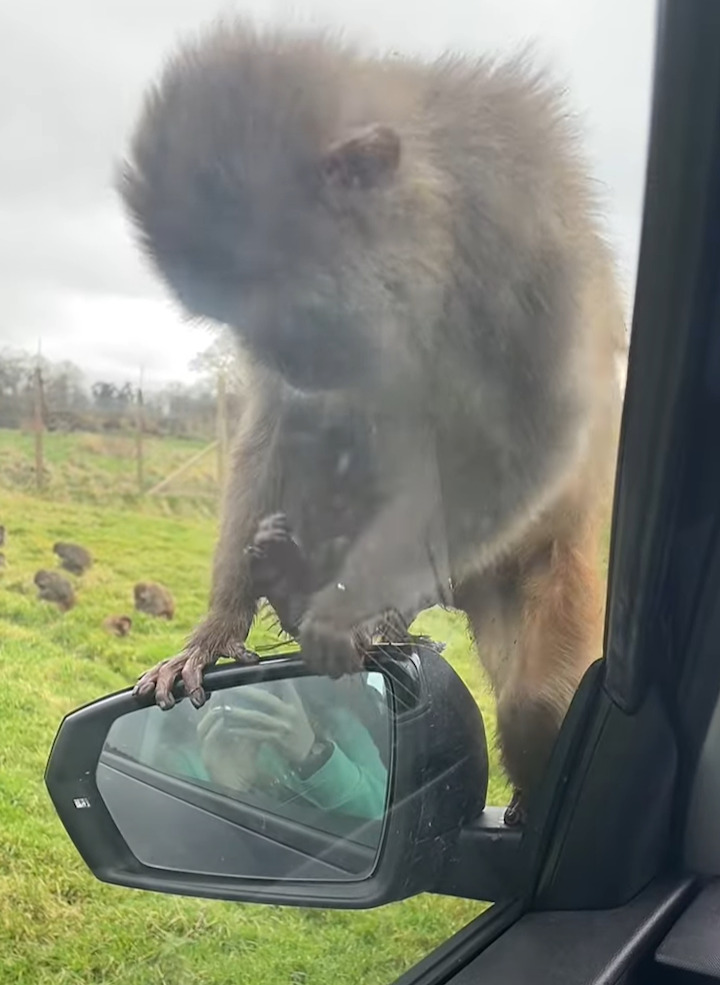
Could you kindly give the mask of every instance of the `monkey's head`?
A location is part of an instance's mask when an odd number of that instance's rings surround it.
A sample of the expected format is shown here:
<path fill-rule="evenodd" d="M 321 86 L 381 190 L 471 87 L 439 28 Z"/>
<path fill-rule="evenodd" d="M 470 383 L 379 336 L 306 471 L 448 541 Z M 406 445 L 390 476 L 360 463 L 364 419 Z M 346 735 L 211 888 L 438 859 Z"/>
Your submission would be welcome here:
<path fill-rule="evenodd" d="M 386 66 L 361 60 L 326 39 L 257 34 L 242 27 L 222 27 L 179 51 L 147 97 L 118 186 L 146 253 L 189 315 L 230 324 L 250 357 L 274 369 L 299 389 L 320 390 L 363 384 L 388 373 L 389 340 L 411 329 L 413 320 L 431 323 L 442 302 L 440 291 L 429 297 L 441 231 L 437 223 L 428 226 L 428 214 L 438 211 L 441 197 L 426 155 L 407 123 L 408 86 L 394 84 Z"/>
<path fill-rule="evenodd" d="M 136 606 L 140 606 L 149 604 L 157 592 L 155 586 L 146 582 L 140 582 L 134 585 L 133 592 Z"/>
<path fill-rule="evenodd" d="M 125 615 L 107 617 L 105 621 L 105 627 L 111 632 L 120 637 L 128 636 L 132 626 L 132 619 Z"/>
<path fill-rule="evenodd" d="M 34 577 L 34 582 L 37 587 L 42 590 L 47 588 L 55 583 L 55 573 L 42 569 L 37 571 Z"/>

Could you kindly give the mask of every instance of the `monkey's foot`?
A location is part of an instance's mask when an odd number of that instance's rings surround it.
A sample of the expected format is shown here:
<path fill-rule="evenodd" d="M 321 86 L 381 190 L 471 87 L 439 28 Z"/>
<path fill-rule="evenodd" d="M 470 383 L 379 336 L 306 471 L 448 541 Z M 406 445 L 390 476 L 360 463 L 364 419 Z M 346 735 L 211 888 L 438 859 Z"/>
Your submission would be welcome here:
<path fill-rule="evenodd" d="M 206 667 L 211 666 L 221 657 L 228 657 L 242 664 L 258 663 L 259 658 L 257 654 L 247 649 L 244 643 L 236 639 L 229 638 L 224 642 L 218 641 L 213 647 L 199 642 L 190 642 L 182 652 L 173 657 L 161 661 L 142 675 L 133 689 L 133 695 L 144 696 L 150 694 L 154 691 L 157 705 L 164 710 L 172 708 L 176 704 L 171 690 L 179 677 L 182 681 L 186 693 L 195 707 L 202 707 L 206 699 L 202 681 L 203 672 Z"/>
<path fill-rule="evenodd" d="M 279 513 L 263 518 L 260 522 L 252 542 L 245 550 L 250 559 L 254 587 L 258 595 L 264 595 L 276 588 L 276 593 L 284 591 L 301 591 L 306 589 L 307 564 L 301 549 L 293 537 L 287 518 L 284 514 Z"/>
<path fill-rule="evenodd" d="M 298 635 L 300 620 L 307 606 L 309 585 L 309 571 L 302 550 L 294 539 L 285 514 L 273 514 L 261 520 L 252 543 L 245 549 L 250 559 L 250 567 L 253 585 L 252 591 L 256 598 L 265 597 L 277 614 L 283 631 L 294 638 Z"/>
<path fill-rule="evenodd" d="M 506 826 L 515 827 L 524 825 L 526 821 L 526 810 L 521 790 L 515 789 L 510 804 L 507 808 L 504 815 L 504 822 Z"/>

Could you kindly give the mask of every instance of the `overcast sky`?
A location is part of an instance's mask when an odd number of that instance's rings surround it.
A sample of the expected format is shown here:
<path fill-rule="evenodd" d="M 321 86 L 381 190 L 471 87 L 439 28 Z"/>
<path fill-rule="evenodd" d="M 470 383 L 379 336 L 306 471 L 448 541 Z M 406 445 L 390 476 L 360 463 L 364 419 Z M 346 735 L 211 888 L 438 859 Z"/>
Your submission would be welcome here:
<path fill-rule="evenodd" d="M 307 0 L 291 4 L 277 0 L 217 4 L 209 0 L 0 0 L 0 345 L 35 349 L 41 338 L 43 351 L 51 359 L 70 358 L 97 376 L 135 379 L 142 364 L 148 383 L 187 377 L 188 360 L 210 340 L 203 329 L 185 324 L 136 251 L 111 187 L 112 168 L 124 149 L 143 90 L 178 37 L 219 13 L 236 10 L 271 20 L 340 25 L 364 40 L 397 49 L 434 54 L 453 47 L 470 51 L 507 50 L 534 38 L 568 83 L 573 104 L 584 116 L 592 165 L 606 192 L 608 226 L 631 297 L 637 255 L 649 112 L 655 4 L 652 0 L 435 0 Z"/>

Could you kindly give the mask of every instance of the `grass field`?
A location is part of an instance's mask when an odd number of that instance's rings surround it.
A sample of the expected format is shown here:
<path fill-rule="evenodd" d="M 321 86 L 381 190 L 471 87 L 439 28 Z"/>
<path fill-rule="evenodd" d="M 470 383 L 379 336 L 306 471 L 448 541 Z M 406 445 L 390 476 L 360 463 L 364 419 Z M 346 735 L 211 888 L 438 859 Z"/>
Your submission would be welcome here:
<path fill-rule="evenodd" d="M 192 514 L 188 500 L 137 504 L 131 491 L 133 473 L 126 456 L 108 454 L 107 438 L 48 435 L 46 451 L 52 474 L 45 495 L 31 494 L 31 439 L 0 431 L 0 521 L 8 528 L 7 567 L 0 575 L 0 671 L 3 705 L 0 715 L 0 984 L 17 985 L 116 985 L 277 985 L 384 985 L 481 911 L 482 904 L 427 896 L 362 913 L 240 905 L 174 898 L 105 886 L 92 878 L 64 833 L 45 792 L 43 773 L 50 746 L 62 716 L 77 705 L 129 684 L 149 664 L 175 651 L 205 609 L 215 518 Z M 81 541 L 91 549 L 97 561 L 78 586 L 78 605 L 67 615 L 36 601 L 32 581 L 36 568 L 54 565 L 51 544 L 59 538 Z M 135 615 L 132 635 L 123 641 L 105 635 L 100 624 L 109 612 L 130 611 L 132 583 L 142 578 L 158 579 L 171 587 L 177 602 L 178 617 L 169 625 Z M 461 619 L 431 611 L 420 620 L 421 629 L 449 643 L 446 654 L 482 705 L 491 743 L 495 715 Z M 193 452 L 186 442 L 158 442 L 152 453 L 158 480 Z M 507 794 L 502 777 L 494 770 L 489 801 L 502 804 Z"/>
<path fill-rule="evenodd" d="M 53 433 L 44 436 L 44 495 L 50 498 L 95 505 L 120 507 L 166 515 L 209 515 L 214 511 L 218 488 L 216 455 L 212 451 L 169 485 L 171 496 L 139 498 L 135 437 L 131 434 L 74 434 Z M 0 472 L 2 487 L 22 492 L 36 492 L 34 434 L 0 429 Z M 146 436 L 143 443 L 144 489 L 148 491 L 203 449 L 204 443 L 196 440 L 163 438 Z"/>

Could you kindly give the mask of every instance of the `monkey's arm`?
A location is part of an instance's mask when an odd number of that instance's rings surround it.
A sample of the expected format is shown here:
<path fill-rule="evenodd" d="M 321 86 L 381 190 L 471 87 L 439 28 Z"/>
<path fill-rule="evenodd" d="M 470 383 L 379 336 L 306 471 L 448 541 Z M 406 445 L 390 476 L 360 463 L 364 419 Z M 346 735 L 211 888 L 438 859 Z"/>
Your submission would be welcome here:
<path fill-rule="evenodd" d="M 257 662 L 258 656 L 246 648 L 245 641 L 256 611 L 257 597 L 251 570 L 251 558 L 246 549 L 252 541 L 261 518 L 272 511 L 272 499 L 276 486 L 274 473 L 273 442 L 274 415 L 265 408 L 257 406 L 243 421 L 243 428 L 234 447 L 218 543 L 215 551 L 209 611 L 206 617 L 196 628 L 180 653 L 155 665 L 142 676 L 135 686 L 135 694 L 155 693 L 157 704 L 168 709 L 174 704 L 171 688 L 180 676 L 194 705 L 200 707 L 206 701 L 201 679 L 204 668 L 215 663 L 219 657 L 229 657 L 241 662 Z"/>
<path fill-rule="evenodd" d="M 315 668 L 336 676 L 358 665 L 362 648 L 367 645 L 378 622 L 387 610 L 399 613 L 407 626 L 423 608 L 436 604 L 451 604 L 450 570 L 437 465 L 433 454 L 422 454 L 423 446 L 418 444 L 418 454 L 391 493 L 384 507 L 351 549 L 337 579 L 314 595 L 300 627 L 300 641 L 304 658 Z"/>

